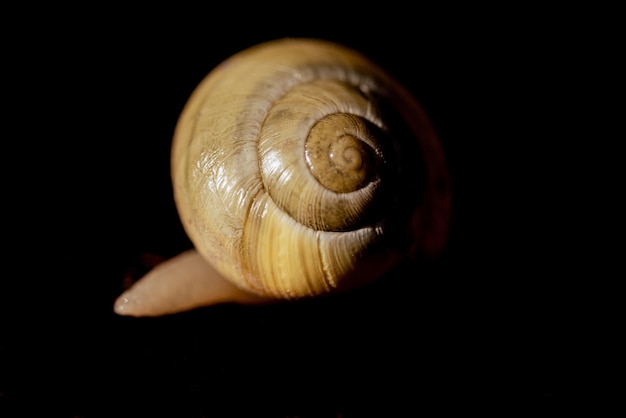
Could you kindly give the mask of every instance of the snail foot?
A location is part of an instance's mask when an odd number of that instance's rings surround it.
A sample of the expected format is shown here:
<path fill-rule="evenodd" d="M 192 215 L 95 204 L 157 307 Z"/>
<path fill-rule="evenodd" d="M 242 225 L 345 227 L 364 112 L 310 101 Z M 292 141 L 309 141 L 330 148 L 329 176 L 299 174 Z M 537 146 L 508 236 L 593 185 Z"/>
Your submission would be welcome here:
<path fill-rule="evenodd" d="M 158 316 L 177 313 L 200 307 L 224 303 L 255 304 L 271 303 L 270 300 L 251 294 L 240 289 L 226 280 L 194 250 L 189 250 L 157 265 L 114 301 L 114 312 L 119 315 L 139 317 Z"/>

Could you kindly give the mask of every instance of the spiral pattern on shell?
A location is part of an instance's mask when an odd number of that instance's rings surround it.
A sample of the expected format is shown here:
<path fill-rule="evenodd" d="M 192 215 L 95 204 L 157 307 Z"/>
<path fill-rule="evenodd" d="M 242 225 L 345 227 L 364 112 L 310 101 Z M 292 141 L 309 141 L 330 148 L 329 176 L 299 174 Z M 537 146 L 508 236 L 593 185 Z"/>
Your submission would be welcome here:
<path fill-rule="evenodd" d="M 173 142 L 172 171 L 175 198 L 184 228 L 199 252 L 229 279 L 242 288 L 270 297 L 291 298 L 316 295 L 354 286 L 357 281 L 369 281 L 395 265 L 402 258 L 417 251 L 440 250 L 447 231 L 449 190 L 447 173 L 438 141 L 425 115 L 411 96 L 381 69 L 358 53 L 335 44 L 318 40 L 286 39 L 265 43 L 234 55 L 211 72 L 194 91 L 180 116 Z"/>

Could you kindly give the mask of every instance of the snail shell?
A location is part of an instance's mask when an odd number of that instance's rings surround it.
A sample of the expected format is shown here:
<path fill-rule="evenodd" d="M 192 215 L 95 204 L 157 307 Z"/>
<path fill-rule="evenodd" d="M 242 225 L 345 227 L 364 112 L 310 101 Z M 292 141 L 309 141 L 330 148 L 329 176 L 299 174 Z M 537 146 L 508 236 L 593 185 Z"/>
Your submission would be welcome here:
<path fill-rule="evenodd" d="M 181 113 L 174 135 L 171 162 L 174 196 L 182 224 L 199 254 L 221 275 L 245 291 L 268 298 L 289 299 L 314 296 L 361 285 L 375 279 L 407 257 L 419 253 L 435 255 L 442 249 L 447 236 L 450 207 L 449 177 L 440 143 L 420 105 L 401 85 L 371 61 L 355 51 L 327 41 L 289 38 L 262 43 L 234 55 L 215 68 L 195 89 Z"/>
<path fill-rule="evenodd" d="M 444 234 L 448 189 L 446 172 L 438 143 L 422 111 L 405 90 L 373 63 L 351 50 L 319 40 L 287 39 L 257 45 L 228 59 L 203 80 L 190 98 L 179 120 L 173 142 L 172 170 L 175 199 L 185 230 L 200 253 L 219 271 L 238 286 L 258 294 L 282 299 L 316 295 L 354 284 L 355 279 L 369 281 L 417 250 L 437 251 L 443 242 L 437 242 Z"/>

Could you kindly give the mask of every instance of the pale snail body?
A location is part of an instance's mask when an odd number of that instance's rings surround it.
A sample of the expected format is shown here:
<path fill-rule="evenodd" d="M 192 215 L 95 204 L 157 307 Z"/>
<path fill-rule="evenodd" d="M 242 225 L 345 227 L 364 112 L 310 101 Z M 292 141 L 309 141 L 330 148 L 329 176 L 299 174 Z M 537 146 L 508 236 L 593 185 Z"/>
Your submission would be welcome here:
<path fill-rule="evenodd" d="M 373 63 L 356 52 L 329 42 L 307 39 L 284 39 L 261 44 L 236 54 L 212 71 L 193 92 L 180 116 L 174 136 L 171 161 L 174 196 L 184 228 L 199 253 L 220 274 L 242 291 L 274 299 L 290 299 L 320 295 L 361 285 L 378 277 L 414 253 L 438 254 L 446 241 L 449 219 L 450 194 L 448 173 L 439 141 L 418 103 L 395 81 Z"/>

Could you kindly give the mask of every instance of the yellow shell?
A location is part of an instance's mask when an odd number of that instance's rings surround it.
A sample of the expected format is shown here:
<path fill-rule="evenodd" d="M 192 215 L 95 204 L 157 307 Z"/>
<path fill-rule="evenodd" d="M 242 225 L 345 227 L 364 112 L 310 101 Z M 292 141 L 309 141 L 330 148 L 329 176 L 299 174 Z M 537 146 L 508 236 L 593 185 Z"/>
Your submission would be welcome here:
<path fill-rule="evenodd" d="M 448 174 L 440 144 L 424 112 L 410 94 L 379 67 L 355 51 L 327 41 L 289 38 L 263 43 L 236 54 L 217 67 L 196 88 L 182 112 L 176 128 L 172 151 L 172 175 L 175 201 L 186 232 L 201 255 L 224 276 L 239 287 L 259 295 L 286 299 L 323 294 L 339 289 L 350 288 L 375 279 L 404 258 L 417 252 L 437 254 L 445 243 L 449 221 L 450 191 Z"/>

